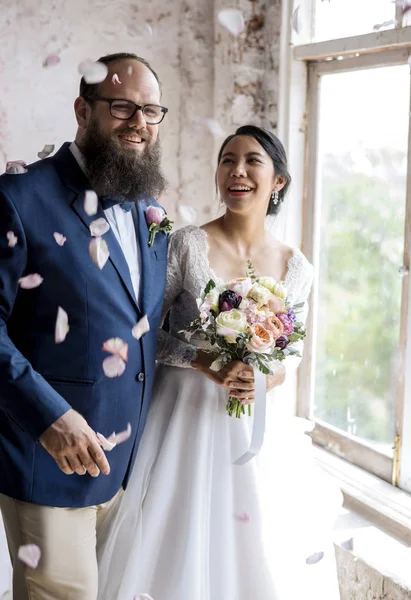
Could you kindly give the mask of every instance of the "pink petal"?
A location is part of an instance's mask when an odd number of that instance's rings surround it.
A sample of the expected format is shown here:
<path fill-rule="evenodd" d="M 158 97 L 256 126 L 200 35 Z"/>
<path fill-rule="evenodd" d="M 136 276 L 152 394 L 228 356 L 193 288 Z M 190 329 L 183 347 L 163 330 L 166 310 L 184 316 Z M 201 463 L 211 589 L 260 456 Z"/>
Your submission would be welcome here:
<path fill-rule="evenodd" d="M 62 234 L 54 231 L 53 236 L 56 242 L 59 246 L 63 246 L 67 240 L 65 236 Z"/>
<path fill-rule="evenodd" d="M 111 354 L 116 355 L 122 358 L 126 363 L 128 359 L 128 344 L 120 338 L 111 338 L 104 342 L 103 347 L 102 345 L 102 350 Z"/>
<path fill-rule="evenodd" d="M 105 218 L 101 217 L 91 222 L 89 228 L 90 226 L 90 231 L 92 236 L 96 237 L 104 235 L 110 228 L 110 226 L 108 222 L 107 222 Z"/>
<path fill-rule="evenodd" d="M 60 63 L 61 59 L 60 58 L 57 54 L 51 54 L 47 56 L 43 62 L 43 67 L 48 67 L 55 66 Z"/>
<path fill-rule="evenodd" d="M 17 281 L 22 289 L 32 289 L 37 287 L 40 286 L 43 281 L 43 277 L 36 273 L 37 274 L 31 274 L 21 278 Z"/>
<path fill-rule="evenodd" d="M 83 76 L 86 83 L 93 84 L 97 84 L 102 82 L 106 79 L 108 72 L 108 67 L 103 63 L 94 61 L 87 59 L 81 62 L 78 67 L 78 72 Z"/>
<path fill-rule="evenodd" d="M 55 146 L 52 144 L 48 144 L 44 146 L 43 150 L 38 153 L 37 156 L 41 159 L 43 159 L 50 155 L 54 150 Z"/>
<path fill-rule="evenodd" d="M 8 247 L 12 248 L 18 243 L 18 239 L 15 235 L 13 231 L 8 231 L 10 232 L 7 232 L 6 236 L 8 240 Z"/>
<path fill-rule="evenodd" d="M 132 430 L 130 422 L 129 424 L 128 422 L 127 429 L 114 435 L 114 439 L 116 444 L 119 444 L 124 442 L 130 438 Z"/>
<path fill-rule="evenodd" d="M 178 208 L 178 212 L 180 216 L 184 223 L 190 224 L 194 224 L 196 222 L 197 218 L 197 212 L 192 206 L 186 205 L 180 205 Z"/>
<path fill-rule="evenodd" d="M 125 362 L 117 355 L 107 357 L 102 363 L 104 373 L 107 377 L 112 378 L 121 376 L 124 373 L 126 366 Z"/>
<path fill-rule="evenodd" d="M 298 34 L 300 33 L 301 29 L 301 18 L 299 13 L 300 9 L 300 6 L 297 6 L 297 7 L 293 12 L 291 19 L 291 25 L 293 30 Z"/>
<path fill-rule="evenodd" d="M 135 339 L 139 340 L 143 335 L 149 331 L 150 331 L 150 327 L 147 315 L 144 315 L 133 328 L 132 330 L 132 334 Z"/>
<path fill-rule="evenodd" d="M 57 344 L 62 343 L 65 339 L 69 330 L 68 317 L 66 311 L 59 306 L 58 309 L 56 322 L 55 327 L 55 343 Z"/>
<path fill-rule="evenodd" d="M 89 252 L 92 259 L 99 269 L 102 270 L 108 259 L 110 254 L 106 242 L 100 237 L 96 237 L 91 240 L 89 247 Z"/>
<path fill-rule="evenodd" d="M 245 28 L 245 24 L 243 15 L 241 11 L 237 9 L 226 9 L 220 11 L 218 15 L 218 21 L 231 33 L 235 36 L 239 35 L 243 32 Z"/>
<path fill-rule="evenodd" d="M 18 557 L 22 562 L 26 564 L 30 567 L 34 569 L 37 567 L 41 556 L 41 552 L 39 547 L 34 544 L 26 544 L 28 545 L 23 545 L 19 547 L 18 553 Z"/>
<path fill-rule="evenodd" d="M 99 441 L 100 441 L 102 448 L 106 451 L 111 451 L 116 445 L 116 443 L 111 441 L 101 434 L 102 433 L 97 432 L 97 436 Z M 113 434 L 111 435 L 116 435 L 114 434 Z"/>
<path fill-rule="evenodd" d="M 131 76 L 133 72 L 133 67 L 130 65 L 127 70 L 128 77 L 129 76 Z"/>
<path fill-rule="evenodd" d="M 5 172 L 9 174 L 23 174 L 28 172 L 26 168 L 26 164 L 24 161 L 20 160 L 15 160 L 17 161 L 8 161 L 6 164 L 6 170 Z"/>
<path fill-rule="evenodd" d="M 235 516 L 236 520 L 243 522 L 247 522 L 250 521 L 250 518 L 247 512 L 243 511 L 245 512 L 237 514 Z"/>
<path fill-rule="evenodd" d="M 117 73 L 114 73 L 111 80 L 113 84 L 121 84 L 121 81 L 120 81 Z"/>
<path fill-rule="evenodd" d="M 96 214 L 98 209 L 98 198 L 96 193 L 92 190 L 88 190 L 85 192 L 84 205 L 84 210 L 88 216 L 92 216 Z"/>

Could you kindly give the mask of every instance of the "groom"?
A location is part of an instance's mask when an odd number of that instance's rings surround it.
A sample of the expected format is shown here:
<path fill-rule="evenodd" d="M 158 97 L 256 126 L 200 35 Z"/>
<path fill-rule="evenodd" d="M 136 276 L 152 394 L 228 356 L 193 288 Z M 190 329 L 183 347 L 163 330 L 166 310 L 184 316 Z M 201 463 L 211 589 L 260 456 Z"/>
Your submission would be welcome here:
<path fill-rule="evenodd" d="M 14 570 L 13 581 L 14 599 L 71 600 L 94 600 L 97 595 L 97 552 L 104 542 L 101 532 L 112 519 L 132 469 L 148 412 L 155 368 L 156 332 L 162 307 L 166 275 L 167 241 L 165 233 L 158 232 L 151 248 L 145 212 L 166 187 L 160 165 L 159 126 L 167 111 L 161 104 L 161 92 L 158 77 L 145 60 L 130 54 L 115 54 L 100 59 L 108 68 L 108 75 L 102 83 L 91 85 L 82 80 L 74 107 L 78 126 L 75 142 L 63 144 L 55 156 L 30 165 L 27 173 L 0 176 L 0 504 Z M 119 337 L 129 345 L 125 372 L 118 377 L 106 376 L 102 364 L 109 355 L 101 349 L 105 341 Z M 111 256 L 101 269 L 89 254 L 90 224 L 98 218 L 108 231 L 103 236 Z M 106 455 L 97 439 L 96 431 L 106 436 L 125 430 L 131 423 L 131 437 Z M 31 568 L 18 559 L 19 546 L 36 543 L 42 554 L 37 568 Z M 58 344 L 55 338 L 56 317 L 60 306 L 68 314 L 69 328 L 66 339 Z M 151 330 L 138 340 L 132 334 L 133 327 L 146 314 Z M 93 212 L 85 202 L 87 190 L 95 190 L 100 201 Z M 22 280 L 28 274 L 42 276 Z"/>

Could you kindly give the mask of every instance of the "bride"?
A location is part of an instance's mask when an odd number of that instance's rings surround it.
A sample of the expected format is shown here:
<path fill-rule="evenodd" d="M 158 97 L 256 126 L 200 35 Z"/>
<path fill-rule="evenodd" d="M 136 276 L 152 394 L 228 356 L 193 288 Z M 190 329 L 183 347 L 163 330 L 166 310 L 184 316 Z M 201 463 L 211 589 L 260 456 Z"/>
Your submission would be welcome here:
<path fill-rule="evenodd" d="M 322 475 L 314 467 L 304 420 L 281 416 L 274 388 L 281 385 L 296 358 L 290 357 L 267 380 L 269 403 L 264 447 L 259 456 L 240 467 L 232 463 L 248 449 L 253 417 L 229 418 L 225 409 L 228 393 L 246 402 L 253 402 L 254 385 L 252 368 L 237 360 L 217 372 L 210 369 L 213 357 L 201 349 L 201 343 L 187 343 L 181 332 L 198 313 L 196 300 L 210 279 L 219 283 L 244 276 L 250 259 L 257 273 L 283 281 L 292 304 L 304 303 L 304 320 L 313 276 L 312 266 L 299 250 L 282 244 L 265 230 L 265 215 L 277 215 L 290 182 L 285 151 L 280 141 L 268 131 L 254 126 L 243 126 L 226 139 L 219 152 L 216 181 L 221 199 L 226 208 L 224 216 L 201 227 L 189 226 L 175 232 L 170 239 L 168 277 L 163 316 L 170 312 L 170 334 L 160 330 L 156 379 L 150 411 L 131 479 L 124 496 L 111 537 L 100 559 L 100 600 L 129 600 L 151 596 L 154 600 L 290 600 L 295 598 L 332 600 L 339 598 L 332 547 L 327 535 L 338 506 L 339 496 L 322 481 Z"/>

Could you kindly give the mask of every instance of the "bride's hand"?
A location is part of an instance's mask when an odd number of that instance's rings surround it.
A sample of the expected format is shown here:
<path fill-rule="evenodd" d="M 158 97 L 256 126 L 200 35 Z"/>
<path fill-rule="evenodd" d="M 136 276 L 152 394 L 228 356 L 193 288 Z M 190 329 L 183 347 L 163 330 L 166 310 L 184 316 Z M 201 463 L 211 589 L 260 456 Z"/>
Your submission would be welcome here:
<path fill-rule="evenodd" d="M 215 383 L 229 390 L 230 396 L 238 399 L 245 404 L 253 403 L 255 391 L 254 387 L 254 375 L 253 368 L 241 361 L 234 361 L 224 366 L 220 371 L 215 371 L 209 368 L 215 358 L 215 356 L 199 351 L 196 358 L 191 365 L 195 369 L 201 372 Z"/>

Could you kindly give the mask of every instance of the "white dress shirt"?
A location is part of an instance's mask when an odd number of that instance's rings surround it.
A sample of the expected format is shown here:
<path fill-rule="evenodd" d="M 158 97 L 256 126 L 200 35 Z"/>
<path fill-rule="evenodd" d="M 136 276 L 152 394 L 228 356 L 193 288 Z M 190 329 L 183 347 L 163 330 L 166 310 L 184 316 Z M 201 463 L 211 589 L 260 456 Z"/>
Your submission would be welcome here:
<path fill-rule="evenodd" d="M 134 210 L 127 212 L 122 209 L 120 205 L 115 205 L 104 211 L 105 216 L 120 246 L 126 260 L 130 273 L 133 288 L 137 301 L 140 302 L 141 282 L 141 253 L 135 229 L 133 214 Z M 80 150 L 74 141 L 69 148 L 82 170 L 87 176 L 87 171 L 85 159 Z"/>

